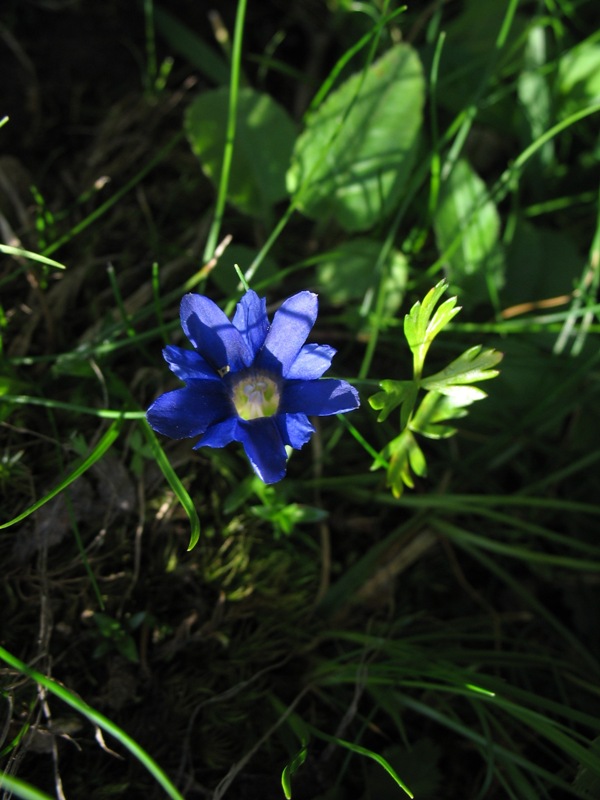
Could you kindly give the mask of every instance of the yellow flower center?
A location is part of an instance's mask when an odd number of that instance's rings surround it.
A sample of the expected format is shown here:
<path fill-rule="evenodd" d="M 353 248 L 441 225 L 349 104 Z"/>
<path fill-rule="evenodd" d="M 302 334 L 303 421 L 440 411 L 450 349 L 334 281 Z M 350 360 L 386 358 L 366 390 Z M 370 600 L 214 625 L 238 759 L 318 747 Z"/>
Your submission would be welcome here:
<path fill-rule="evenodd" d="M 247 372 L 239 377 L 233 387 L 232 397 L 234 405 L 239 416 L 246 421 L 274 415 L 278 410 L 280 399 L 278 384 L 274 380 L 263 373 L 257 372 Z"/>

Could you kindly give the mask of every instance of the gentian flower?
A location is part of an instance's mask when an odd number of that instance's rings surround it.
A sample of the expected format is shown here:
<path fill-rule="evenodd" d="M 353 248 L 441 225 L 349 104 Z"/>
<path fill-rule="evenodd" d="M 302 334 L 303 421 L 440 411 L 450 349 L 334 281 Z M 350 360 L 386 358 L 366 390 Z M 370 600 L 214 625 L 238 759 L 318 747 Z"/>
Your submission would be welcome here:
<path fill-rule="evenodd" d="M 307 417 L 331 415 L 351 411 L 359 406 L 358 392 L 348 383 L 337 379 L 319 379 L 329 367 L 336 350 L 328 345 L 304 344 L 316 320 L 318 306 L 317 295 L 305 290 L 287 299 L 276 312 L 270 324 L 267 316 L 265 300 L 249 289 L 243 296 L 231 321 L 213 301 L 196 293 L 183 296 L 180 312 L 182 329 L 194 349 L 188 350 L 168 345 L 162 353 L 170 368 L 186 385 L 157 398 L 147 411 L 147 419 L 154 430 L 175 439 L 201 437 L 194 447 L 222 447 L 234 441 L 241 443 L 256 474 L 266 483 L 273 483 L 285 477 L 287 457 L 285 445 L 298 449 L 308 441 L 315 429 Z"/>

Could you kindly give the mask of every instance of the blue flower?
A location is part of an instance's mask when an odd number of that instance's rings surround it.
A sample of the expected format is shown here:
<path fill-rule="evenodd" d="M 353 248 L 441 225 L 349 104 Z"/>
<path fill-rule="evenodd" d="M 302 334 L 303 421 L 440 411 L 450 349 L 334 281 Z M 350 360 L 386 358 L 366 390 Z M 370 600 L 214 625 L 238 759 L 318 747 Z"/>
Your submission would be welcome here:
<path fill-rule="evenodd" d="M 176 346 L 167 346 L 162 353 L 170 368 L 186 386 L 162 395 L 147 410 L 147 419 L 154 430 L 175 439 L 201 437 L 193 449 L 205 446 L 222 447 L 234 441 L 241 443 L 257 475 L 266 483 L 273 483 L 283 478 L 286 471 L 286 445 L 299 449 L 308 441 L 315 430 L 307 417 L 349 412 L 359 406 L 358 392 L 348 383 L 337 379 L 319 379 L 329 367 L 336 350 L 328 345 L 304 344 L 316 320 L 318 306 L 317 295 L 305 290 L 287 299 L 276 312 L 271 324 L 267 316 L 265 299 L 250 290 L 241 299 L 231 322 L 215 303 L 206 297 L 195 294 L 186 294 L 180 304 L 182 330 L 195 349 L 186 350 Z"/>

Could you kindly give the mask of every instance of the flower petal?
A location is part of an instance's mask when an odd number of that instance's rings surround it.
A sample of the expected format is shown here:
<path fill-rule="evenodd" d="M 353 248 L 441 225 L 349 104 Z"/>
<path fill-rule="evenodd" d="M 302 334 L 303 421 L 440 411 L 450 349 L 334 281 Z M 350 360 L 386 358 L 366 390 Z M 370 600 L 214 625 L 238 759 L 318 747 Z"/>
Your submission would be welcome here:
<path fill-rule="evenodd" d="M 212 381 L 191 381 L 186 387 L 163 394 L 154 401 L 147 411 L 148 422 L 155 431 L 175 439 L 192 437 L 202 434 L 210 426 L 233 413 L 232 404 L 222 384 Z"/>
<path fill-rule="evenodd" d="M 204 435 L 194 447 L 196 449 L 206 446 L 213 447 L 222 447 L 233 441 L 241 442 L 254 470 L 264 483 L 275 483 L 284 477 L 286 470 L 287 455 L 279 428 L 275 421 L 276 417 L 262 418 L 249 421 L 242 420 L 238 416 L 234 416 L 217 423 L 208 429 Z"/>
<path fill-rule="evenodd" d="M 264 483 L 269 484 L 281 480 L 285 475 L 287 463 L 287 455 L 282 438 L 274 417 L 265 417 L 249 421 L 239 420 L 239 427 L 241 434 L 241 442 L 254 470 Z"/>
<path fill-rule="evenodd" d="M 271 326 L 267 334 L 264 345 L 255 362 L 257 367 L 273 371 L 286 377 L 299 354 L 315 322 L 318 309 L 317 295 L 308 291 L 303 291 L 287 299 L 276 312 Z"/>
<path fill-rule="evenodd" d="M 215 448 L 223 447 L 234 441 L 240 441 L 241 433 L 239 430 L 239 417 L 236 415 L 216 423 L 206 430 L 199 442 L 195 444 L 193 449 L 198 449 L 205 446 Z"/>
<path fill-rule="evenodd" d="M 314 380 L 319 378 L 329 369 L 333 357 L 337 351 L 328 345 L 308 344 L 303 347 L 288 371 L 285 377 L 291 380 Z"/>
<path fill-rule="evenodd" d="M 232 322 L 244 339 L 254 358 L 264 343 L 269 327 L 269 323 L 266 308 L 266 298 L 261 298 L 252 290 L 248 290 L 242 297 L 237 306 Z"/>
<path fill-rule="evenodd" d="M 301 413 L 311 416 L 324 416 L 351 411 L 359 407 L 360 403 L 357 391 L 348 383 L 342 380 L 332 379 L 324 379 L 311 381 L 291 381 L 285 382 L 280 407 L 281 411 L 288 414 Z"/>
<path fill-rule="evenodd" d="M 167 345 L 163 351 L 163 356 L 172 372 L 179 378 L 184 381 L 203 379 L 220 381 L 219 377 L 211 365 L 195 351 L 191 350 L 186 350 L 174 345 Z"/>
<path fill-rule="evenodd" d="M 280 414 L 275 417 L 278 426 L 284 443 L 296 449 L 299 449 L 308 442 L 315 430 L 314 426 L 310 422 L 305 413 L 297 413 L 293 414 Z"/>
<path fill-rule="evenodd" d="M 212 300 L 201 295 L 189 293 L 183 297 L 180 308 L 181 322 L 184 333 L 203 358 L 218 372 L 227 369 L 234 372 L 252 364 L 252 354 L 246 342 L 237 328 L 233 326 L 224 313 Z"/>

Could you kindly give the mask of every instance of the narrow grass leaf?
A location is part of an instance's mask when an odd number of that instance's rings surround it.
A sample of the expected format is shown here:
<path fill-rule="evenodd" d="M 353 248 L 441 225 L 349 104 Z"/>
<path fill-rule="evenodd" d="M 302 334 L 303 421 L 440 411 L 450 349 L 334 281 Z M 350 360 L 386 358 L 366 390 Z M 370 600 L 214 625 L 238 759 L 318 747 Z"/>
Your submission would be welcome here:
<path fill-rule="evenodd" d="M 8 775 L 4 772 L 0 772 L 0 790 L 6 790 L 23 800 L 54 800 L 50 796 L 27 783 L 21 780 Z"/>
<path fill-rule="evenodd" d="M 0 529 L 9 527 L 21 521 L 39 509 L 66 488 L 89 469 L 92 465 L 98 461 L 111 446 L 118 437 L 123 419 L 118 419 L 111 425 L 91 452 L 84 461 L 55 487 L 42 498 L 13 519 L 0 525 Z"/>
<path fill-rule="evenodd" d="M 286 800 L 291 800 L 292 796 L 291 779 L 294 774 L 304 763 L 307 757 L 308 749 L 305 744 L 297 753 L 289 764 L 287 764 L 282 773 L 281 780 L 284 793 Z"/>
<path fill-rule="evenodd" d="M 311 726 L 310 730 L 316 737 L 332 743 L 338 746 L 373 760 L 381 766 L 404 792 L 412 799 L 414 795 L 397 774 L 393 768 L 385 758 L 371 750 L 351 742 L 339 738 L 335 736 L 330 736 Z"/>
<path fill-rule="evenodd" d="M 0 252 L 11 255 L 35 261 L 58 269 L 65 270 L 66 268 L 64 265 L 54 260 L 44 256 L 24 249 L 3 244 L 0 244 Z"/>
<path fill-rule="evenodd" d="M 170 486 L 176 495 L 180 503 L 184 509 L 189 519 L 191 527 L 190 540 L 188 547 L 188 551 L 193 549 L 199 540 L 200 534 L 200 521 L 193 502 L 190 496 L 172 467 L 157 438 L 145 419 L 141 421 L 143 431 L 155 457 L 158 465 Z"/>
<path fill-rule="evenodd" d="M 138 761 L 148 770 L 167 793 L 172 800 L 185 800 L 164 772 L 145 750 L 127 734 L 110 720 L 56 681 L 33 669 L 0 646 L 0 657 L 4 662 L 46 689 L 83 715 L 93 723 L 111 735 L 133 754 Z M 37 795 L 31 795 L 37 800 Z"/>

